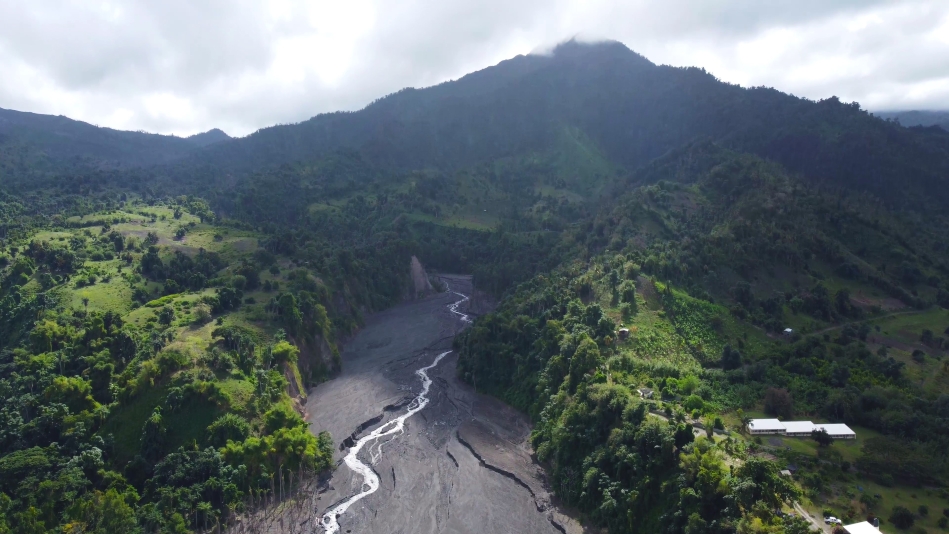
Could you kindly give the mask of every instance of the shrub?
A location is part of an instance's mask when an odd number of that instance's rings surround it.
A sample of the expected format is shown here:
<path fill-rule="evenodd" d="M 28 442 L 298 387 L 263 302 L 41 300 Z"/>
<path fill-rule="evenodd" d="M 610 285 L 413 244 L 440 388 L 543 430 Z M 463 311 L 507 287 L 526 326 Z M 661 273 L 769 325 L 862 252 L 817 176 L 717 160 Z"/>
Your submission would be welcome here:
<path fill-rule="evenodd" d="M 161 352 L 156 359 L 156 362 L 162 375 L 183 368 L 189 361 L 189 356 L 177 350 L 171 349 Z"/>
<path fill-rule="evenodd" d="M 895 506 L 892 510 L 889 520 L 895 526 L 900 529 L 907 529 L 913 526 L 915 522 L 915 517 L 910 510 L 903 506 Z"/>
<path fill-rule="evenodd" d="M 689 396 L 684 400 L 683 405 L 684 408 L 689 411 L 700 411 L 704 406 L 704 401 L 698 396 L 693 394 Z"/>
<path fill-rule="evenodd" d="M 273 433 L 282 428 L 293 428 L 306 425 L 305 421 L 290 407 L 285 404 L 279 404 L 264 414 L 265 429 L 268 434 Z"/>
<path fill-rule="evenodd" d="M 211 308 L 206 304 L 202 303 L 195 306 L 192 312 L 193 318 L 195 324 L 204 324 L 210 321 L 212 317 L 211 314 Z"/>
<path fill-rule="evenodd" d="M 296 362 L 299 355 L 299 349 L 286 341 L 281 341 L 275 345 L 272 351 L 272 354 L 276 361 L 281 362 Z"/>
<path fill-rule="evenodd" d="M 226 445 L 228 441 L 243 442 L 250 434 L 250 426 L 244 419 L 233 413 L 227 413 L 216 420 L 207 428 L 208 438 L 208 442 L 213 446 L 218 447 L 222 447 Z"/>
<path fill-rule="evenodd" d="M 173 321 L 175 315 L 174 311 L 172 307 L 165 305 L 160 311 L 158 315 L 159 324 L 168 325 Z"/>

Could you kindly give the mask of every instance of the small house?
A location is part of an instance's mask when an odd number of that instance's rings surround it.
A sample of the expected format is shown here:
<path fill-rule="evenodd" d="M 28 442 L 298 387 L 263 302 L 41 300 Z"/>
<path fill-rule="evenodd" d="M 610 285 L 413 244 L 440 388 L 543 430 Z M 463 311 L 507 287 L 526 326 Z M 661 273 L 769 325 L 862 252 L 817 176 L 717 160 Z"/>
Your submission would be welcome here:
<path fill-rule="evenodd" d="M 628 328 L 622 328 L 618 330 L 617 335 L 620 340 L 625 340 L 629 338 L 629 334 L 630 332 Z"/>
<path fill-rule="evenodd" d="M 641 398 L 646 399 L 652 399 L 654 395 L 654 391 L 652 389 L 646 388 L 641 388 L 637 390 L 639 393 Z"/>
<path fill-rule="evenodd" d="M 790 470 L 786 469 L 782 470 L 781 469 L 780 474 L 783 476 L 790 477 L 792 476 L 792 472 Z"/>
<path fill-rule="evenodd" d="M 792 336 L 794 332 L 793 329 L 789 328 L 785 328 L 783 332 L 784 336 L 788 337 Z"/>

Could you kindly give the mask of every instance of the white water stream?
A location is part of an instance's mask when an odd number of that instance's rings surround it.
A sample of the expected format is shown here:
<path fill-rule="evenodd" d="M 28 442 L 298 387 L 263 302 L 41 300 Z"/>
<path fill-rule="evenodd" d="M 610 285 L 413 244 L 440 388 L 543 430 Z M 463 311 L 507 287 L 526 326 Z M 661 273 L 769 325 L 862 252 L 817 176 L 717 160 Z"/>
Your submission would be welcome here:
<path fill-rule="evenodd" d="M 451 350 L 437 355 L 432 364 L 414 371 L 422 379 L 422 391 L 409 405 L 406 413 L 384 424 L 359 440 L 350 449 L 344 460 L 349 469 L 364 478 L 359 492 L 325 513 L 321 521 L 325 534 L 337 534 L 340 530 L 338 519 L 354 504 L 378 490 L 381 481 L 371 466 L 381 457 L 382 447 L 386 442 L 378 441 L 383 438 L 400 434 L 404 431 L 404 424 L 407 419 L 427 406 L 430 400 L 427 396 L 432 381 L 427 372 L 436 366 Z M 470 298 L 449 288 L 450 292 L 462 298 L 449 306 L 449 310 L 467 324 L 472 320 L 465 314 L 458 311 L 458 307 Z M 365 445 L 370 445 L 370 463 L 366 464 L 357 457 Z M 372 450 L 373 443 L 377 445 L 376 450 Z"/>

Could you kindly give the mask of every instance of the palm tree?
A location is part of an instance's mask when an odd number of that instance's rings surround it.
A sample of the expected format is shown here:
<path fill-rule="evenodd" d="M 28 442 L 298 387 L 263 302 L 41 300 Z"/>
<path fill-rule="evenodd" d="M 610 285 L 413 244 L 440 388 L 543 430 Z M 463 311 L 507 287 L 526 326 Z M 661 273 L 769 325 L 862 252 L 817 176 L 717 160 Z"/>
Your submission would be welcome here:
<path fill-rule="evenodd" d="M 740 420 L 741 427 L 740 430 L 743 433 L 747 432 L 749 426 L 752 420 L 752 418 L 748 416 L 744 413 L 742 409 L 738 409 L 736 413 Z"/>
<path fill-rule="evenodd" d="M 206 532 L 207 530 L 208 519 L 212 512 L 212 508 L 210 502 L 199 502 L 196 511 L 201 513 L 203 517 L 204 529 Z"/>

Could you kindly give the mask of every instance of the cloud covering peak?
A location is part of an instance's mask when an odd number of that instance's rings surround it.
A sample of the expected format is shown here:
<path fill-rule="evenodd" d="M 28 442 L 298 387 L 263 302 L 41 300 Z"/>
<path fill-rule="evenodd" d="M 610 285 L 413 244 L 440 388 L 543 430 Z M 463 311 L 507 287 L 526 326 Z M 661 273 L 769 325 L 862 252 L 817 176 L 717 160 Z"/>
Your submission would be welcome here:
<path fill-rule="evenodd" d="M 322 112 L 358 109 L 384 95 L 408 86 L 421 87 L 453 79 L 519 54 L 548 52 L 566 37 L 577 36 L 582 40 L 614 39 L 656 63 L 702 66 L 725 81 L 747 85 L 765 85 L 813 99 L 836 95 L 871 109 L 949 109 L 949 4 L 917 0 L 895 3 L 873 0 L 828 2 L 811 0 L 785 2 L 672 0 L 668 2 L 597 0 L 585 2 L 518 0 L 472 2 L 412 0 L 406 2 L 298 0 L 136 0 L 88 2 L 53 0 L 34 2 L 0 1 L 0 107 L 64 115 L 102 126 L 188 135 L 218 127 L 238 136 L 275 123 L 296 122 Z"/>

